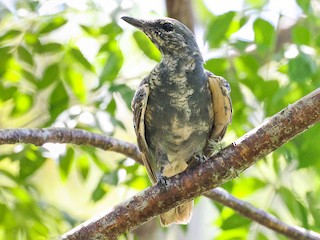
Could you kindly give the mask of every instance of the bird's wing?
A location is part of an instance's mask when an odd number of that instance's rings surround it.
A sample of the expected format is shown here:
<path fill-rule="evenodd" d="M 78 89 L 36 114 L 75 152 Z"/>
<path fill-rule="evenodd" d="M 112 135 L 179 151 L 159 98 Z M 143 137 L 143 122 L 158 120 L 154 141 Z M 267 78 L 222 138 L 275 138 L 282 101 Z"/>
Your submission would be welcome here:
<path fill-rule="evenodd" d="M 211 92 L 212 96 L 213 109 L 214 113 L 214 122 L 210 137 L 211 140 L 221 140 L 225 134 L 227 127 L 231 123 L 232 119 L 232 104 L 230 96 L 231 89 L 229 83 L 223 78 L 219 76 L 216 76 L 208 71 L 207 73 L 209 84 L 209 88 Z"/>
<path fill-rule="evenodd" d="M 146 141 L 145 132 L 145 115 L 149 94 L 149 86 L 146 81 L 143 81 L 140 86 L 135 93 L 131 106 L 133 111 L 133 116 L 134 128 L 136 133 L 138 145 L 140 150 L 142 154 L 142 158 L 144 165 L 146 168 L 150 179 L 153 184 L 157 182 L 157 179 L 155 174 L 151 167 L 150 163 L 151 163 L 150 159 L 151 157 L 148 145 Z"/>

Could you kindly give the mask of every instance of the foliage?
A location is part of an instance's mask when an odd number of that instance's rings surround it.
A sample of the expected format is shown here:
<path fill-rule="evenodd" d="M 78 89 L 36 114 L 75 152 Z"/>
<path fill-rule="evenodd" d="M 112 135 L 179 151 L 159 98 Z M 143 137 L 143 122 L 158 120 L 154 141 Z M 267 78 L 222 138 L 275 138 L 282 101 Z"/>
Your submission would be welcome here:
<path fill-rule="evenodd" d="M 130 26 L 125 32 L 119 18 L 126 10 L 124 6 L 113 0 L 115 7 L 106 9 L 96 1 L 89 1 L 75 6 L 61 0 L 52 6 L 49 1 L 20 1 L 0 7 L 0 116 L 0 128 L 65 126 L 71 128 L 79 128 L 134 141 L 129 107 L 136 85 L 160 59 L 160 53 L 141 32 L 130 32 Z M 248 10 L 229 11 L 214 15 L 202 1 L 198 1 L 194 9 L 200 20 L 205 32 L 205 41 L 210 48 L 205 55 L 207 69 L 228 79 L 231 85 L 234 115 L 233 122 L 228 130 L 226 142 L 231 142 L 283 108 L 320 86 L 319 54 L 320 48 L 320 23 L 317 10 L 310 1 L 296 0 L 305 17 L 299 15 L 291 25 L 284 29 L 285 15 L 281 15 L 276 26 L 262 16 L 268 1 L 249 1 L 245 3 Z M 129 196 L 145 188 L 150 184 L 143 168 L 120 156 L 87 147 L 73 146 L 58 146 L 49 144 L 42 147 L 36 147 L 28 145 L 0 146 L 0 239 L 44 239 L 59 235 L 95 214 L 122 201 Z M 224 185 L 229 192 L 266 210 L 288 223 L 315 230 L 320 230 L 320 211 L 318 198 L 320 191 L 320 149 L 319 126 L 316 126 L 294 139 L 244 173 L 237 179 Z M 216 204 L 217 216 L 211 218 L 211 225 L 220 229 L 219 233 L 211 234 L 218 239 L 283 239 L 279 235 L 260 227 L 226 208 Z M 252 39 L 243 39 L 235 35 L 245 28 L 254 35 Z M 186 234 L 193 235 L 191 227 L 184 230 Z M 224 50 L 224 54 L 219 53 L 219 49 Z M 132 12 L 139 7 L 134 6 Z"/>

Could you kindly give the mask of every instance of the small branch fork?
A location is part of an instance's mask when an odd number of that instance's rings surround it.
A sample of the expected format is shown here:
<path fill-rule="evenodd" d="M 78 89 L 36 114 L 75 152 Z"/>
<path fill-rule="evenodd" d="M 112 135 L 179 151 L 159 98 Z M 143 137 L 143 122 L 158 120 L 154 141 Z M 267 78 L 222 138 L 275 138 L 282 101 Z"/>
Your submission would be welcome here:
<path fill-rule="evenodd" d="M 286 225 L 271 215 L 237 199 L 223 190 L 216 187 L 238 176 L 238 174 L 252 165 L 258 160 L 278 148 L 283 144 L 320 121 L 320 88 L 311 93 L 272 117 L 262 125 L 254 129 L 212 157 L 204 163 L 168 179 L 165 185 L 157 184 L 145 190 L 128 201 L 115 207 L 113 211 L 103 216 L 88 221 L 62 236 L 62 239 L 115 239 L 121 234 L 127 231 L 132 230 L 158 215 L 178 205 L 202 194 L 231 208 L 243 215 L 290 238 L 297 239 L 320 239 L 320 234 L 297 227 Z M 48 129 L 0 129 L 0 144 L 31 143 L 39 146 L 47 142 L 60 143 L 71 143 L 81 145 L 87 145 L 124 154 L 140 163 L 141 159 L 139 149 L 133 144 L 121 141 L 114 138 L 88 132 L 82 130 L 55 128 Z"/>

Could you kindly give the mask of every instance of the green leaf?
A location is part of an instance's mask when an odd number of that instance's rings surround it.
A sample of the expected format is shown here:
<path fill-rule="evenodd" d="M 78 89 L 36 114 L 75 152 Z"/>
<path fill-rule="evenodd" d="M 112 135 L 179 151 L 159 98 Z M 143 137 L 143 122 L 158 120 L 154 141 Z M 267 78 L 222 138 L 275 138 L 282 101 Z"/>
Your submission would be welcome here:
<path fill-rule="evenodd" d="M 65 88 L 62 82 L 59 82 L 54 89 L 49 99 L 49 109 L 52 120 L 56 118 L 60 113 L 67 109 L 67 108 L 69 104 L 69 97 Z"/>
<path fill-rule="evenodd" d="M 308 13 L 310 10 L 310 0 L 296 0 L 297 4 L 301 7 L 304 12 Z"/>
<path fill-rule="evenodd" d="M 58 63 L 54 63 L 54 64 L 48 66 L 45 70 L 43 74 L 42 80 L 38 82 L 38 85 L 37 85 L 39 89 L 43 89 L 47 87 L 52 84 L 52 83 L 57 82 L 60 80 L 59 77 L 59 65 Z"/>
<path fill-rule="evenodd" d="M 32 66 L 33 66 L 34 62 L 33 63 L 33 58 L 31 54 L 27 49 L 22 46 L 19 46 L 17 50 L 19 58 L 20 59 L 25 62 Z"/>
<path fill-rule="evenodd" d="M 131 107 L 131 102 L 134 94 L 134 90 L 129 87 L 125 84 L 112 84 L 109 89 L 110 92 L 118 92 L 122 95 L 121 96 L 130 110 Z"/>
<path fill-rule="evenodd" d="M 70 87 L 75 96 L 83 103 L 87 102 L 86 101 L 87 95 L 87 90 L 83 76 L 80 72 L 75 70 L 71 68 L 67 68 L 69 69 L 65 69 L 65 76 L 66 82 Z"/>
<path fill-rule="evenodd" d="M 255 42 L 257 45 L 258 50 L 264 51 L 268 51 L 269 50 L 273 47 L 275 40 L 275 30 L 273 26 L 267 21 L 263 19 L 259 18 L 258 17 L 254 23 L 253 27 L 255 39 Z"/>
<path fill-rule="evenodd" d="M 4 31 L 2 35 L 0 35 L 0 42 L 8 40 L 12 40 L 16 38 L 17 36 L 21 34 L 21 31 L 19 30 L 12 29 L 8 31 Z"/>
<path fill-rule="evenodd" d="M 134 32 L 133 36 L 140 49 L 142 50 L 147 57 L 158 62 L 161 60 L 161 54 L 160 52 L 146 35 L 140 31 L 135 31 L 137 32 Z"/>
<path fill-rule="evenodd" d="M 117 172 L 117 170 L 116 170 L 104 174 L 101 178 L 97 186 L 92 195 L 92 198 L 95 202 L 101 199 L 106 193 L 110 188 L 110 186 L 115 186 L 118 184 L 119 180 Z"/>
<path fill-rule="evenodd" d="M 93 67 L 90 62 L 86 59 L 80 50 L 76 48 L 71 48 L 70 51 L 71 54 L 75 60 L 85 68 L 90 71 L 94 71 L 93 68 Z"/>
<path fill-rule="evenodd" d="M 120 26 L 115 23 L 116 22 L 112 22 L 100 28 L 100 33 L 103 34 L 107 35 L 111 38 L 114 38 L 121 33 L 122 33 L 123 29 L 119 27 Z"/>
<path fill-rule="evenodd" d="M 25 69 L 22 69 L 22 75 L 23 75 L 25 79 L 34 84 L 37 84 L 38 79 L 37 78 L 33 73 Z"/>
<path fill-rule="evenodd" d="M 109 103 L 106 109 L 106 110 L 110 115 L 114 117 L 115 116 L 116 104 L 116 100 L 115 102 L 114 98 L 112 98 Z"/>
<path fill-rule="evenodd" d="M 229 69 L 230 65 L 229 61 L 228 61 L 224 58 L 213 58 L 206 61 L 204 67 L 208 70 L 212 72 L 217 75 L 221 76 L 225 76 L 228 69 Z"/>
<path fill-rule="evenodd" d="M 41 43 L 39 39 L 39 37 L 36 33 L 26 32 L 24 36 L 24 40 L 27 45 L 33 50 L 38 53 L 39 52 L 40 52 L 41 47 Z"/>
<path fill-rule="evenodd" d="M 53 31 L 61 27 L 67 23 L 67 20 L 64 18 L 60 16 L 58 16 L 54 18 L 49 20 L 49 23 L 46 22 L 45 24 L 40 27 L 39 33 L 41 34 L 45 34 Z"/>
<path fill-rule="evenodd" d="M 100 181 L 93 192 L 91 197 L 94 202 L 96 202 L 103 198 L 104 195 L 106 194 L 107 190 L 101 182 Z"/>
<path fill-rule="evenodd" d="M 68 148 L 66 154 L 62 156 L 61 155 L 59 159 L 59 163 L 60 175 L 62 180 L 66 180 L 70 172 L 71 168 L 74 158 L 74 150 L 72 148 Z"/>
<path fill-rule="evenodd" d="M 16 157 L 20 164 L 19 174 L 19 178 L 20 180 L 24 180 L 28 177 L 34 174 L 34 172 L 40 168 L 43 164 L 45 160 L 41 155 L 37 148 L 34 146 L 27 146 L 23 151 L 19 153 Z"/>
<path fill-rule="evenodd" d="M 302 26 L 296 25 L 292 30 L 292 36 L 293 42 L 297 44 L 298 45 L 303 45 L 301 44 L 309 45 L 311 40 L 311 35 L 310 31 L 305 27 L 307 26 Z"/>
<path fill-rule="evenodd" d="M 26 113 L 27 112 L 32 108 L 33 104 L 33 99 L 30 95 L 19 92 L 19 93 L 17 92 L 14 97 L 14 106 L 11 113 L 11 116 L 21 116 L 21 115 Z"/>
<path fill-rule="evenodd" d="M 84 25 L 80 25 L 80 26 L 82 29 L 83 30 L 88 34 L 95 37 L 98 37 L 100 33 L 99 29 L 89 26 Z"/>
<path fill-rule="evenodd" d="M 313 75 L 316 71 L 316 64 L 311 56 L 303 53 L 302 51 L 297 57 L 289 60 L 288 67 L 288 72 L 289 78 L 293 81 L 300 82 L 298 83 L 303 83 Z"/>
<path fill-rule="evenodd" d="M 42 45 L 40 49 L 40 53 L 56 53 L 62 50 L 63 48 L 63 46 L 61 44 L 57 43 L 49 43 Z"/>
<path fill-rule="evenodd" d="M 90 163 L 89 160 L 89 155 L 85 154 L 82 154 L 81 156 L 76 159 L 76 163 L 77 167 L 79 170 L 81 176 L 83 180 L 86 180 L 89 172 Z"/>
<path fill-rule="evenodd" d="M 246 0 L 246 4 L 247 3 L 251 5 L 250 7 L 255 8 L 260 8 L 264 6 L 267 2 L 267 0 Z"/>
<path fill-rule="evenodd" d="M 112 39 L 102 46 L 99 52 L 104 52 L 108 53 L 108 55 L 104 66 L 102 71 L 100 75 L 100 84 L 102 85 L 103 83 L 108 81 L 111 82 L 116 78 L 123 64 L 123 56 L 118 44 L 116 40 Z"/>
<path fill-rule="evenodd" d="M 226 39 L 226 34 L 231 24 L 233 19 L 236 15 L 236 13 L 232 11 L 231 11 L 212 19 L 209 23 L 208 26 L 208 30 L 206 36 L 208 40 L 210 47 L 218 47 L 222 41 Z"/>
<path fill-rule="evenodd" d="M 18 90 L 17 91 L 17 87 L 9 86 L 11 87 L 3 87 L 0 83 L 0 99 L 3 101 L 9 100 L 9 99 L 13 98 L 13 97 Z"/>

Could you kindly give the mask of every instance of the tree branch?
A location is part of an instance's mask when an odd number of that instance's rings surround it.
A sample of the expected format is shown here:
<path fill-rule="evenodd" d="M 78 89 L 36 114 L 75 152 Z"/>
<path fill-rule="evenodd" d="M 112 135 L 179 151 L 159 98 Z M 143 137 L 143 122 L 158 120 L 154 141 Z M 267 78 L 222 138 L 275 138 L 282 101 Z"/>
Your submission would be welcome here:
<path fill-rule="evenodd" d="M 275 115 L 262 125 L 254 129 L 218 153 L 202 164 L 170 178 L 166 180 L 166 185 L 159 183 L 145 190 L 128 201 L 115 207 L 113 211 L 103 216 L 90 220 L 65 234 L 61 239 L 116 239 L 116 237 L 125 232 L 136 228 L 145 222 L 166 211 L 200 195 L 201 194 L 230 180 L 252 165 L 259 159 L 265 156 L 279 147 L 297 135 L 320 121 L 320 89 L 318 89 Z"/>
<path fill-rule="evenodd" d="M 311 240 L 320 239 L 320 234 L 315 232 L 306 230 L 306 229 L 295 226 L 291 226 L 281 221 L 272 215 L 262 210 L 256 208 L 252 205 L 236 198 L 222 188 L 215 188 L 203 194 L 207 197 L 215 201 L 220 203 L 225 206 L 229 207 L 234 210 L 240 214 L 261 224 L 262 225 L 274 230 L 275 231 L 288 237 L 293 239 L 306 240 Z"/>
<path fill-rule="evenodd" d="M 168 17 L 176 19 L 183 23 L 193 32 L 194 32 L 194 19 L 191 0 L 166 0 L 166 8 Z"/>
<path fill-rule="evenodd" d="M 46 143 L 70 143 L 80 145 L 87 145 L 99 148 L 105 150 L 117 152 L 125 155 L 129 157 L 142 164 L 142 161 L 140 156 L 140 152 L 137 146 L 131 143 L 119 140 L 115 138 L 99 134 L 92 133 L 84 130 L 77 129 L 55 128 L 48 128 L 44 129 L 0 129 L 0 145 L 6 144 L 25 143 L 30 143 L 35 145 L 40 146 Z"/>

